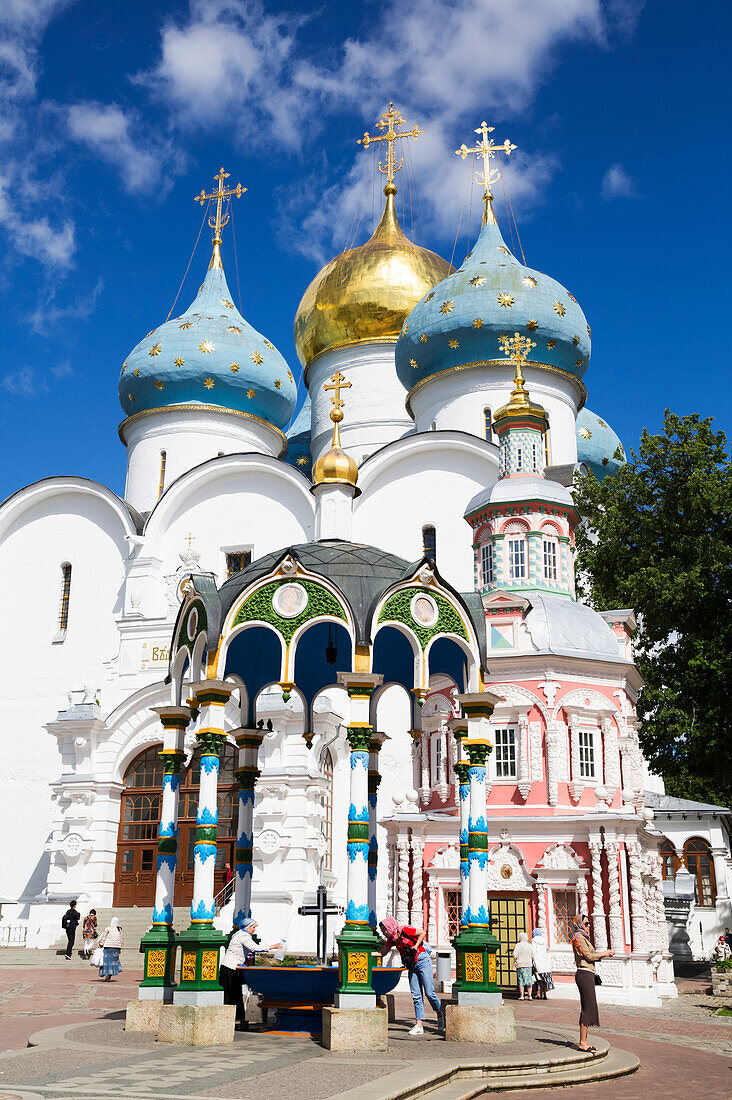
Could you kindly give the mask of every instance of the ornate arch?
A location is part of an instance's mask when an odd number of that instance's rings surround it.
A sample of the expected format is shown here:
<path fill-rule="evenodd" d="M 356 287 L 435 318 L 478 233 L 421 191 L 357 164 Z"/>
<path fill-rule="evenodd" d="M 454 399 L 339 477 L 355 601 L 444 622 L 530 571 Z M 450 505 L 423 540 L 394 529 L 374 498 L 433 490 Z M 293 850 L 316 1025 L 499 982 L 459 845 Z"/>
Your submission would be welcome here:
<path fill-rule="evenodd" d="M 589 710 L 602 710 L 611 712 L 619 726 L 621 714 L 617 706 L 609 697 L 594 689 L 590 688 L 585 689 L 581 688 L 571 690 L 559 699 L 554 707 L 552 715 L 552 725 L 556 722 L 560 709 L 566 706 L 582 708 Z"/>
<path fill-rule="evenodd" d="M 488 891 L 511 892 L 533 891 L 537 879 L 527 870 L 523 852 L 519 848 L 505 839 L 488 851 L 487 885 Z"/>
<path fill-rule="evenodd" d="M 506 683 L 489 685 L 489 690 L 495 694 L 501 696 L 507 706 L 512 707 L 520 707 L 528 705 L 536 706 L 542 715 L 548 728 L 550 725 L 549 712 L 538 696 L 522 686 Z M 498 704 L 496 709 L 501 706 Z"/>

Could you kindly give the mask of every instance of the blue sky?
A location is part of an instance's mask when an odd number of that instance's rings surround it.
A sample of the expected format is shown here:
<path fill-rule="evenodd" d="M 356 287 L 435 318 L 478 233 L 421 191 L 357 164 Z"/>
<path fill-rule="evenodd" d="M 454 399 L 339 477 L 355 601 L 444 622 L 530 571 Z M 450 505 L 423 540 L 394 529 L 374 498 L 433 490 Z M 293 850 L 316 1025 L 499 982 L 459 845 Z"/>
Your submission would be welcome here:
<path fill-rule="evenodd" d="M 249 189 L 234 211 L 241 307 L 248 320 L 279 347 L 298 377 L 291 327 L 300 296 L 322 262 L 343 249 L 355 218 L 363 241 L 380 206 L 373 156 L 355 143 L 391 99 L 427 133 L 410 147 L 398 197 L 416 239 L 449 258 L 461 223 L 455 256 L 460 261 L 475 237 L 479 193 L 469 194 L 469 167 L 452 153 L 484 118 L 518 146 L 508 165 L 507 184 L 528 264 L 559 279 L 578 298 L 594 331 L 588 405 L 614 425 L 627 447 L 636 444 L 642 427 L 657 430 L 665 408 L 716 416 L 719 428 L 732 431 L 725 348 L 730 238 L 727 192 L 730 157 L 726 80 L 729 4 L 716 0 L 695 6 L 673 0 L 395 0 L 311 5 L 231 0 L 125 0 L 3 0 L 0 10 L 0 296 L 4 338 L 0 347 L 0 404 L 3 428 L 0 498 L 43 476 L 73 472 L 124 489 L 124 449 L 118 439 L 117 379 L 126 353 L 168 314 L 195 244 L 203 212 L 192 200 L 222 164 Z M 175 312 L 193 299 L 209 257 L 209 233 L 203 233 Z M 239 303 L 233 241 L 228 229 L 223 256 L 231 289 Z M 499 204 L 498 217 L 509 241 L 507 221 Z"/>

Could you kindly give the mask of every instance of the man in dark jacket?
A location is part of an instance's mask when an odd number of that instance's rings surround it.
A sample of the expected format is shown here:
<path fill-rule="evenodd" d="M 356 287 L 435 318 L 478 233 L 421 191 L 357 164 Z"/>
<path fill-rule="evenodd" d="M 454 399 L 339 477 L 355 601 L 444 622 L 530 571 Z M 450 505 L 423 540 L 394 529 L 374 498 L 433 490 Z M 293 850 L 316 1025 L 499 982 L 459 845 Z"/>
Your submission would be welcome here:
<path fill-rule="evenodd" d="M 69 908 L 64 915 L 62 919 L 62 927 L 66 930 L 67 938 L 67 949 L 65 955 L 66 959 L 71 959 L 77 927 L 80 919 L 80 915 L 76 908 L 76 899 L 69 902 Z"/>

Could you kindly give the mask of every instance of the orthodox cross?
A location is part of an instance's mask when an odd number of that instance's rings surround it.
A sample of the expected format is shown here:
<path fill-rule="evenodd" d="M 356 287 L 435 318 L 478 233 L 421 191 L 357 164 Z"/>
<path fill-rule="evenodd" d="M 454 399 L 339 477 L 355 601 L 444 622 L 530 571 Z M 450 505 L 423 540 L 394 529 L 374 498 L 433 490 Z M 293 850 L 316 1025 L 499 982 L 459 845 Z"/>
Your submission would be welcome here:
<path fill-rule="evenodd" d="M 522 369 L 530 352 L 537 344 L 530 339 L 517 332 L 510 338 L 506 333 L 499 338 L 499 345 L 506 356 L 515 364 L 516 370 L 514 382 L 523 390 L 524 382 Z"/>
<path fill-rule="evenodd" d="M 403 167 L 403 156 L 397 166 L 394 161 L 394 144 L 396 140 L 413 137 L 416 141 L 420 134 L 424 134 L 425 130 L 420 130 L 416 124 L 411 131 L 400 131 L 395 128 L 404 126 L 405 122 L 399 111 L 395 109 L 391 101 L 388 109 L 377 123 L 378 127 L 387 132 L 380 135 L 372 136 L 366 131 L 362 139 L 358 139 L 357 143 L 363 144 L 364 148 L 368 148 L 370 144 L 383 141 L 387 142 L 386 168 L 379 160 L 378 165 L 379 171 L 387 176 L 388 186 L 393 185 L 394 175 Z"/>
<path fill-rule="evenodd" d="M 494 131 L 495 127 L 489 127 L 485 121 L 474 132 L 482 135 L 482 140 L 470 149 L 463 143 L 459 149 L 454 152 L 465 160 L 469 154 L 480 156 L 483 161 L 483 176 L 476 175 L 476 182 L 482 184 L 484 189 L 484 201 L 486 208 L 486 216 L 489 201 L 492 197 L 491 187 L 500 177 L 500 171 L 490 168 L 489 162 L 498 152 L 503 152 L 508 156 L 517 147 L 506 139 L 502 145 L 496 145 L 488 135 Z"/>
<path fill-rule="evenodd" d="M 213 219 L 209 217 L 209 225 L 214 231 L 213 244 L 221 245 L 221 230 L 230 220 L 229 212 L 223 213 L 223 200 L 228 200 L 233 196 L 239 198 L 247 189 L 239 183 L 235 188 L 224 188 L 224 180 L 228 178 L 230 174 L 225 172 L 222 166 L 219 173 L 213 177 L 218 183 L 218 189 L 207 194 L 204 189 L 193 199 L 203 206 L 204 202 L 216 199 L 216 212 Z"/>
<path fill-rule="evenodd" d="M 339 425 L 343 418 L 343 410 L 344 403 L 340 397 L 340 390 L 352 387 L 352 383 L 345 381 L 345 376 L 339 371 L 335 371 L 330 380 L 333 384 L 331 385 L 325 384 L 323 388 L 326 391 L 334 391 L 334 396 L 330 398 L 331 402 L 334 407 L 331 411 L 330 417 L 334 425 L 332 447 L 340 448 L 341 444 L 340 438 Z"/>
<path fill-rule="evenodd" d="M 318 965 L 325 965 L 327 952 L 327 918 L 331 915 L 339 915 L 343 913 L 343 907 L 332 904 L 328 899 L 326 887 L 319 884 L 316 894 L 315 904 L 304 904 L 297 909 L 300 916 L 315 916 L 317 920 L 317 944 L 316 951 Z"/>

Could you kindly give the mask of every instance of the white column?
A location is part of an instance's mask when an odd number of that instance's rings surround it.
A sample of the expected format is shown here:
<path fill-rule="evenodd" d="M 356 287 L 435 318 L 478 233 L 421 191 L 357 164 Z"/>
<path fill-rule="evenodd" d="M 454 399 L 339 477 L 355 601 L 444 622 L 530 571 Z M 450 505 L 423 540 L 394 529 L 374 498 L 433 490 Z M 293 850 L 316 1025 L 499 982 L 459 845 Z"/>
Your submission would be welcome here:
<path fill-rule="evenodd" d="M 576 802 L 580 799 L 583 787 L 580 781 L 580 757 L 579 734 L 579 717 L 576 715 L 570 715 L 570 749 L 571 771 L 571 780 L 569 784 L 569 791 L 571 799 Z"/>
<path fill-rule="evenodd" d="M 242 728 L 234 732 L 239 751 L 239 766 L 236 773 L 239 784 L 238 807 L 238 823 L 235 862 L 234 897 L 234 914 L 233 923 L 236 928 L 245 918 L 251 917 L 251 899 L 253 868 L 253 825 L 255 786 L 260 773 L 258 766 L 258 754 L 264 735 L 263 730 Z"/>
<path fill-rule="evenodd" d="M 470 738 L 463 743 L 470 759 L 469 776 L 469 803 L 470 811 L 468 827 L 469 839 L 468 870 L 468 927 L 482 928 L 489 924 L 489 916 L 487 908 L 487 823 L 486 770 L 487 742 Z"/>
<path fill-rule="evenodd" d="M 535 889 L 537 896 L 537 925 L 543 934 L 546 941 L 548 944 L 547 927 L 547 884 L 543 883 L 536 883 Z"/>
<path fill-rule="evenodd" d="M 431 945 L 436 945 L 438 941 L 437 906 L 438 902 L 438 890 L 435 884 L 428 890 L 429 906 L 428 935 L 427 937 Z"/>
<path fill-rule="evenodd" d="M 632 948 L 634 952 L 641 952 L 645 949 L 646 943 L 645 930 L 646 920 L 641 873 L 641 847 L 637 840 L 626 842 L 629 860 L 630 897 L 631 905 Z"/>
<path fill-rule="evenodd" d="M 178 812 L 181 764 L 184 758 L 183 743 L 185 732 L 191 717 L 190 707 L 163 707 L 154 709 L 159 716 L 164 729 L 162 757 L 165 770 L 163 785 L 159 828 L 155 902 L 153 914 L 153 925 L 172 927 L 173 917 L 175 878 L 177 863 L 178 831 Z"/>
<path fill-rule="evenodd" d="M 468 761 L 460 761 L 455 766 L 455 772 L 458 779 L 458 792 L 460 819 L 460 833 L 459 837 L 460 851 L 461 920 L 460 924 L 467 923 L 467 913 L 469 904 L 468 887 L 469 865 L 469 832 L 470 806 L 469 765 Z"/>
<path fill-rule="evenodd" d="M 609 841 L 605 839 L 605 847 L 608 863 L 609 909 L 609 915 L 610 947 L 617 952 L 622 952 L 624 948 L 620 883 L 618 863 L 618 855 L 619 847 L 617 841 Z"/>
<path fill-rule="evenodd" d="M 517 781 L 518 789 L 525 802 L 531 789 L 531 779 L 529 769 L 529 726 L 527 713 L 522 713 L 519 717 L 518 773 Z"/>
<path fill-rule="evenodd" d="M 429 735 L 423 730 L 420 737 L 421 769 L 421 782 L 420 795 L 423 805 L 429 801 L 431 795 L 430 772 L 429 750 L 430 748 Z"/>
<path fill-rule="evenodd" d="M 606 925 L 603 904 L 603 895 L 601 865 L 601 857 L 602 845 L 599 839 L 592 838 L 588 842 L 592 860 L 592 878 L 593 894 L 592 923 L 594 943 L 597 950 L 604 950 L 608 947 Z"/>
<path fill-rule="evenodd" d="M 423 877 L 424 871 L 423 864 L 424 842 L 423 837 L 415 836 L 413 831 L 411 840 L 412 858 L 412 905 L 411 916 L 412 924 L 419 928 L 424 928 L 424 908 Z"/>
<path fill-rule="evenodd" d="M 559 749 L 558 744 L 559 732 L 554 728 L 548 728 L 546 732 L 547 781 L 548 799 L 549 805 L 555 808 L 558 804 Z"/>
<path fill-rule="evenodd" d="M 396 847 L 394 840 L 390 837 L 387 842 L 388 864 L 387 899 L 387 914 L 391 916 L 395 916 L 395 900 L 396 896 L 395 881 L 398 869 Z"/>
<path fill-rule="evenodd" d="M 371 738 L 369 746 L 368 795 L 369 831 L 368 874 L 368 895 L 369 917 L 370 922 L 375 929 L 377 922 L 377 886 L 378 864 L 377 811 L 377 794 L 381 779 L 379 772 L 379 752 L 383 743 L 386 739 L 386 734 L 373 732 Z"/>
<path fill-rule="evenodd" d="M 396 918 L 401 925 L 409 922 L 409 866 L 410 846 L 409 837 L 405 835 L 399 837 L 397 841 L 398 876 Z"/>
<path fill-rule="evenodd" d="M 617 727 L 613 719 L 608 716 L 604 716 L 602 722 L 605 770 L 604 775 L 604 783 L 611 797 L 621 785 L 619 752 Z"/>
<path fill-rule="evenodd" d="M 577 895 L 578 915 L 584 914 L 589 915 L 588 898 L 588 886 L 586 876 L 582 875 L 577 882 Z"/>

